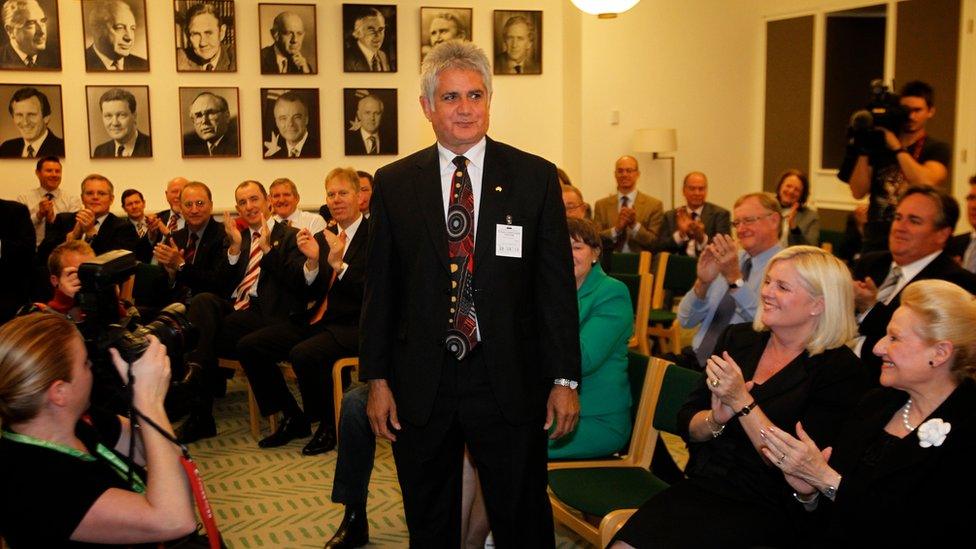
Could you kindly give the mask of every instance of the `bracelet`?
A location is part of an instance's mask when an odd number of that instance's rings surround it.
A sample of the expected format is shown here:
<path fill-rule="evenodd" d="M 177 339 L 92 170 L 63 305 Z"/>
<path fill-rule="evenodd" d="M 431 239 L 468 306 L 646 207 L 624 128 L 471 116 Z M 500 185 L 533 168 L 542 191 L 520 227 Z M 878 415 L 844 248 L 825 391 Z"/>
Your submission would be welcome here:
<path fill-rule="evenodd" d="M 735 413 L 734 417 L 741 417 L 749 414 L 753 408 L 757 407 L 757 401 L 753 400 L 751 403 L 743 407 L 742 409 Z"/>
<path fill-rule="evenodd" d="M 793 497 L 800 503 L 804 505 L 808 505 L 816 501 L 820 495 L 820 491 L 814 491 L 807 499 L 803 499 L 797 492 L 793 492 Z"/>
<path fill-rule="evenodd" d="M 719 424 L 714 420 L 713 411 L 709 410 L 708 414 L 707 414 L 705 419 L 706 425 L 709 429 L 713 438 L 719 437 L 724 431 L 726 424 Z M 712 425 L 716 426 L 718 428 L 712 428 Z"/>

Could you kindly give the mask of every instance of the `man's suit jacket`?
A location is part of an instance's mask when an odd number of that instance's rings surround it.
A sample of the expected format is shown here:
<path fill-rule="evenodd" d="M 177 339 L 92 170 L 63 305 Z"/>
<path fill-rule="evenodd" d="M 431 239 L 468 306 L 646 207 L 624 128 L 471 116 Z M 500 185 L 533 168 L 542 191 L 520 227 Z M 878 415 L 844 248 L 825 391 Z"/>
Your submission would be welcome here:
<path fill-rule="evenodd" d="M 372 72 L 372 69 L 366 57 L 356 43 L 353 43 L 351 47 L 346 47 L 344 55 L 344 72 Z M 390 64 L 387 54 L 381 48 L 377 53 L 382 73 L 395 71 L 395 67 Z"/>
<path fill-rule="evenodd" d="M 474 260 L 473 293 L 481 340 L 480 347 L 492 391 L 502 413 L 509 422 L 543 421 L 545 403 L 555 378 L 581 379 L 576 291 L 561 193 L 553 163 L 487 138 Z M 445 359 L 446 320 L 451 306 L 449 255 L 437 148 L 436 144 L 382 168 L 377 172 L 371 204 L 369 251 L 360 343 L 361 379 L 388 379 L 401 418 L 421 426 L 430 419 Z M 500 223 L 522 227 L 521 258 L 496 256 L 496 226 Z"/>
<path fill-rule="evenodd" d="M 65 145 L 64 140 L 56 135 L 49 129 L 48 134 L 37 151 L 35 153 L 34 158 L 41 158 L 49 156 L 65 157 Z M 0 158 L 22 158 L 25 142 L 23 138 L 15 138 L 3 142 L 0 146 Z"/>
<path fill-rule="evenodd" d="M 105 67 L 103 62 L 94 49 L 94 44 L 85 49 L 85 54 L 86 70 L 89 72 L 115 72 Z M 123 72 L 137 72 L 149 70 L 149 64 L 147 59 L 131 54 L 124 58 L 123 65 Z"/>
<path fill-rule="evenodd" d="M 222 264 L 226 262 L 226 256 L 227 244 L 223 227 L 219 221 L 211 217 L 197 245 L 197 249 L 192 262 L 188 262 L 176 273 L 174 281 L 178 294 L 184 294 L 194 295 L 205 292 L 215 293 L 224 297 L 229 297 L 233 288 L 225 292 L 219 277 L 219 270 Z M 188 226 L 174 232 L 172 236 L 176 247 L 184 251 L 185 256 L 190 234 Z"/>
<path fill-rule="evenodd" d="M 132 157 L 152 157 L 152 145 L 150 136 L 146 135 L 141 132 L 137 132 L 137 136 L 133 148 Z M 115 158 L 115 153 L 116 145 L 114 140 L 110 140 L 97 146 L 93 153 L 93 158 Z"/>
<path fill-rule="evenodd" d="M 310 132 L 300 152 L 298 158 L 321 158 L 321 148 L 319 138 Z M 284 138 L 278 136 L 277 143 L 278 149 L 274 154 L 264 157 L 278 159 L 285 158 L 289 158 L 287 146 Z"/>
<path fill-rule="evenodd" d="M 345 131 L 345 154 L 348 156 L 357 155 L 367 155 L 367 149 L 360 130 Z M 395 146 L 387 142 L 389 138 L 381 133 L 377 132 L 379 136 L 379 152 L 375 154 L 395 154 Z"/>
<path fill-rule="evenodd" d="M 495 57 L 494 70 L 494 74 L 517 74 L 514 69 L 509 66 L 510 60 L 507 53 L 501 53 Z M 541 74 L 541 68 L 531 55 L 521 64 L 522 70 L 521 74 Z"/>
<path fill-rule="evenodd" d="M 888 304 L 876 303 L 860 323 L 859 333 L 865 337 L 861 352 L 861 360 L 869 370 L 870 380 L 877 382 L 880 372 L 880 358 L 873 354 L 874 345 L 886 334 L 887 326 L 894 312 L 900 305 L 900 291 Z M 939 279 L 948 281 L 958 285 L 972 294 L 976 294 L 976 275 L 961 268 L 947 253 L 943 252 L 924 268 L 911 280 Z M 869 275 L 877 286 L 881 286 L 889 271 L 893 255 L 888 251 L 865 253 L 854 266 L 853 275 L 854 280 L 862 280 Z"/>
<path fill-rule="evenodd" d="M 190 132 L 183 135 L 183 154 L 188 157 L 193 156 L 200 156 L 204 157 L 217 156 L 240 156 L 238 138 L 237 122 L 233 119 L 229 125 L 224 137 L 218 144 L 211 155 L 207 147 L 207 143 L 194 132 Z"/>
<path fill-rule="evenodd" d="M 636 210 L 637 221 L 641 226 L 636 235 L 631 235 L 628 228 L 627 243 L 632 252 L 652 251 L 660 231 L 663 214 L 663 206 L 662 201 L 638 191 L 636 198 L 631 206 Z M 615 193 L 596 202 L 594 210 L 594 220 L 601 228 L 604 235 L 612 238 L 612 230 L 618 220 L 619 200 Z"/>
<path fill-rule="evenodd" d="M 272 247 L 261 259 L 257 292 L 262 314 L 276 321 L 286 321 L 291 315 L 304 314 L 306 308 L 307 286 L 305 282 L 303 267 L 306 257 L 298 250 L 296 238 L 298 230 L 276 222 L 271 230 L 270 242 Z M 242 231 L 241 251 L 236 264 L 231 265 L 225 253 L 218 269 L 218 276 L 222 290 L 219 295 L 224 295 L 229 298 L 246 274 L 251 243 L 251 231 L 246 229 Z"/>
<path fill-rule="evenodd" d="M 90 244 L 97 255 L 117 249 L 124 249 L 134 252 L 138 252 L 138 235 L 132 223 L 126 218 L 120 218 L 111 213 L 108 213 Z M 38 249 L 38 257 L 46 261 L 49 254 L 56 246 L 64 242 L 76 224 L 76 211 L 57 214 L 53 223 L 47 225 L 45 238 Z"/>
<path fill-rule="evenodd" d="M 923 448 L 915 432 L 893 442 L 877 462 L 868 467 L 861 463 L 893 416 L 898 416 L 908 397 L 907 393 L 891 388 L 881 388 L 867 394 L 855 411 L 846 421 L 840 437 L 834 445 L 830 465 L 844 476 L 833 505 L 822 497 L 824 516 L 832 519 L 827 529 L 829 540 L 823 547 L 947 547 L 957 545 L 972 521 L 973 506 L 968 500 L 976 489 L 976 477 L 970 473 L 976 449 L 976 384 L 969 380 L 962 382 L 927 418 L 938 418 L 952 426 L 942 445 Z M 911 505 L 911 523 L 941 525 L 934 528 L 893 527 L 891 520 L 904 512 L 906 504 Z"/>
<path fill-rule="evenodd" d="M 19 307 L 29 302 L 32 276 L 31 268 L 35 252 L 36 237 L 27 206 L 18 202 L 0 199 L 0 272 L 5 280 L 0 286 L 0 324 L 13 317 Z"/>
<path fill-rule="evenodd" d="M 4 43 L 0 47 L 0 68 L 9 69 L 30 70 L 13 49 L 9 42 L 8 35 L 5 32 L 0 40 Z M 47 69 L 61 69 L 60 56 L 60 52 L 55 44 L 55 49 L 46 49 L 39 52 L 35 60 L 34 68 Z"/>
<path fill-rule="evenodd" d="M 309 318 L 317 311 L 324 299 L 328 297 L 328 305 L 324 315 L 320 322 L 323 326 L 342 326 L 358 328 L 362 306 L 366 264 L 366 254 L 369 236 L 369 222 L 363 218 L 353 239 L 347 242 L 347 250 L 343 259 L 348 266 L 342 276 L 329 285 L 333 275 L 333 270 L 327 261 L 329 246 L 321 230 L 314 235 L 319 247 L 319 274 L 310 288 L 310 294 L 314 300 L 314 304 L 307 312 Z M 328 231 L 337 232 L 332 228 Z"/>
<path fill-rule="evenodd" d="M 972 232 L 952 236 L 946 246 L 946 253 L 951 257 L 961 262 L 972 239 L 976 237 L 976 233 Z"/>
<path fill-rule="evenodd" d="M 704 226 L 705 233 L 710 241 L 717 234 L 731 235 L 730 212 L 725 209 L 711 203 L 707 202 L 703 205 L 700 220 Z M 687 255 L 687 244 L 681 245 L 677 244 L 674 239 L 674 234 L 677 229 L 677 209 L 672 209 L 664 214 L 657 240 L 654 246 L 654 252 L 664 251 L 675 254 Z"/>
<path fill-rule="evenodd" d="M 177 69 L 180 71 L 205 71 L 206 62 L 195 55 L 191 48 L 177 48 Z M 216 72 L 234 72 L 237 70 L 236 63 L 232 50 L 222 43 L 220 49 L 220 55 L 214 70 Z"/>
<path fill-rule="evenodd" d="M 275 47 L 273 44 L 260 49 L 260 69 L 262 74 L 281 74 L 276 55 L 275 54 Z M 285 56 L 287 60 L 287 67 L 286 74 L 306 74 L 287 56 Z M 309 68 L 309 74 L 314 74 L 315 70 L 310 61 L 306 57 L 306 62 Z"/>

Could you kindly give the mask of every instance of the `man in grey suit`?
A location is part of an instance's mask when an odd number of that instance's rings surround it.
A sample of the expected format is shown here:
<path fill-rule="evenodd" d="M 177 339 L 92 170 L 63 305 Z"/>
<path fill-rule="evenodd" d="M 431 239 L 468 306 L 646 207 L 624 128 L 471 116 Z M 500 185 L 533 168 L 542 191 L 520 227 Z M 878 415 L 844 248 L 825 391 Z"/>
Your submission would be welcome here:
<path fill-rule="evenodd" d="M 99 105 L 105 130 L 111 139 L 97 146 L 93 153 L 93 158 L 152 157 L 152 152 L 151 138 L 137 129 L 136 100 L 132 92 L 119 88 L 112 88 L 104 93 L 99 100 Z"/>
<path fill-rule="evenodd" d="M 685 176 L 682 191 L 686 201 L 685 206 L 668 211 L 664 216 L 658 238 L 652 251 L 657 252 L 663 251 L 676 254 L 697 257 L 716 234 L 731 234 L 730 211 L 706 201 L 708 183 L 706 174 L 694 170 Z"/>

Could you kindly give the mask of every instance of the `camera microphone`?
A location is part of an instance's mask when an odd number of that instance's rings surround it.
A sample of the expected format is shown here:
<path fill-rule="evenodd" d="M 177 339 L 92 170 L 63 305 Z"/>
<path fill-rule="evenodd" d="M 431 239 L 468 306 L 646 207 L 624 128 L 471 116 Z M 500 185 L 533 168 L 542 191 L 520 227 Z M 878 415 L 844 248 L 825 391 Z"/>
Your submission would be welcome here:
<path fill-rule="evenodd" d="M 865 108 L 854 112 L 850 117 L 849 126 L 852 131 L 857 132 L 871 129 L 874 124 L 874 118 L 871 112 Z"/>

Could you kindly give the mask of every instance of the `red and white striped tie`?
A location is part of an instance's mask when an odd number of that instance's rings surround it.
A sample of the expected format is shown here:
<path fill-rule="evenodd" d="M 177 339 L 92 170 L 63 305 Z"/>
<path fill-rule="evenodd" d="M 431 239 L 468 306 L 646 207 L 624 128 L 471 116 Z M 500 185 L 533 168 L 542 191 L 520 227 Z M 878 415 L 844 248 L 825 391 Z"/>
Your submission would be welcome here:
<path fill-rule="evenodd" d="M 263 252 L 260 246 L 260 233 L 255 231 L 252 235 L 249 259 L 245 276 L 235 290 L 237 297 L 234 306 L 235 310 L 243 310 L 249 308 L 250 300 L 249 292 L 260 276 L 260 263 L 263 256 Z"/>

